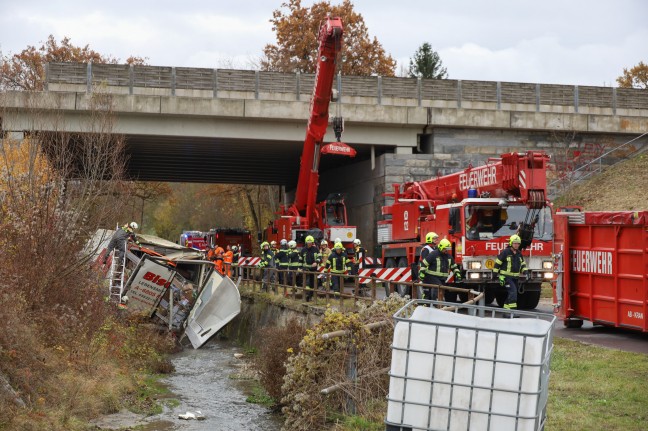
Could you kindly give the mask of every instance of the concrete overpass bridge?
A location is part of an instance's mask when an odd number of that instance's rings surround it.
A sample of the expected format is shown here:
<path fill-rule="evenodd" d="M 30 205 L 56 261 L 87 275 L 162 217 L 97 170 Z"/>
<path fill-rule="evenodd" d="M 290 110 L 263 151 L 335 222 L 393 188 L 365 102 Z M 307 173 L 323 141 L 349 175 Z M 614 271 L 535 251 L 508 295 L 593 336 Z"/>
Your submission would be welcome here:
<path fill-rule="evenodd" d="M 355 159 L 324 155 L 321 166 L 321 194 L 342 190 L 349 194 L 351 220 L 358 225 L 361 238 L 375 237 L 374 227 L 384 201 L 381 194 L 391 183 L 423 179 L 453 171 L 508 151 L 542 149 L 552 154 L 557 171 L 575 168 L 574 158 L 584 160 L 613 149 L 648 130 L 648 94 L 645 90 L 547 84 L 375 77 L 338 76 L 335 84 L 340 102 L 331 104 L 331 117 L 338 109 L 345 120 L 343 139 L 360 153 Z M 18 134 L 31 128 L 29 111 L 36 107 L 43 113 L 62 113 L 68 131 L 83 131 L 83 124 L 90 115 L 93 95 L 109 94 L 109 104 L 116 117 L 115 131 L 125 135 L 129 160 L 129 173 L 133 179 L 167 181 L 275 184 L 291 189 L 296 181 L 314 77 L 310 74 L 290 74 L 259 71 L 68 63 L 55 63 L 47 65 L 46 91 L 39 93 L 9 92 L 1 95 L 3 131 Z M 608 160 L 620 159 L 648 144 L 646 139 L 640 139 L 609 154 Z M 332 131 L 325 139 L 333 140 Z"/>

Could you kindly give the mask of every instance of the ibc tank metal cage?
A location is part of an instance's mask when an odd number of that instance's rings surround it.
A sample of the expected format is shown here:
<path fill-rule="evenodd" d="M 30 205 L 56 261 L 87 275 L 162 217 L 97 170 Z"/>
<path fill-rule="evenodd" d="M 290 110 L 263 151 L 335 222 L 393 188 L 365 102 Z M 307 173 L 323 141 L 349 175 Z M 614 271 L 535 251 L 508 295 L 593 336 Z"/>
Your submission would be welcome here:
<path fill-rule="evenodd" d="M 386 421 L 386 431 L 489 430 L 544 430 L 555 317 L 549 314 L 425 300 L 413 300 L 394 314 L 395 324 Z"/>

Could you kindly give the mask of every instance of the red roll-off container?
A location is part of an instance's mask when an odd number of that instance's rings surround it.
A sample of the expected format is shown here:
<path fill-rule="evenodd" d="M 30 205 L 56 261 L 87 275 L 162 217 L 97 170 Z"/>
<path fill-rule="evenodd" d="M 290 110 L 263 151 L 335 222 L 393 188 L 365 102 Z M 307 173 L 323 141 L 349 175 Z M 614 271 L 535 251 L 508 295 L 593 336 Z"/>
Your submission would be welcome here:
<path fill-rule="evenodd" d="M 554 251 L 557 257 L 557 276 L 554 292 L 555 314 L 565 321 L 565 326 L 578 327 L 586 320 L 599 324 L 648 332 L 648 211 L 625 212 L 557 212 L 554 221 L 555 242 Z"/>

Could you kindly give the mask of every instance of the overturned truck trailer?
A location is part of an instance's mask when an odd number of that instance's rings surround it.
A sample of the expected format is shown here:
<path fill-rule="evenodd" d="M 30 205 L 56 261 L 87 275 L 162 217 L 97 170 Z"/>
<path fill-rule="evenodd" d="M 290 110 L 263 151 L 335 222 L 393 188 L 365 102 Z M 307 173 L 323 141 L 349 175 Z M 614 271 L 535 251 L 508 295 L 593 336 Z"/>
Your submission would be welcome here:
<path fill-rule="evenodd" d="M 144 255 L 128 279 L 124 291 L 129 311 L 143 314 L 160 324 L 168 326 L 169 330 L 181 332 L 183 330 L 194 348 L 199 348 L 239 313 L 241 304 L 239 291 L 232 280 L 217 273 L 211 262 L 200 260 L 170 260 L 160 257 Z"/>
<path fill-rule="evenodd" d="M 585 319 L 599 325 L 619 327 L 648 332 L 648 211 L 589 212 L 571 211 L 558 211 L 554 217 L 555 254 L 558 258 L 554 294 L 555 313 L 567 327 L 580 327 Z"/>

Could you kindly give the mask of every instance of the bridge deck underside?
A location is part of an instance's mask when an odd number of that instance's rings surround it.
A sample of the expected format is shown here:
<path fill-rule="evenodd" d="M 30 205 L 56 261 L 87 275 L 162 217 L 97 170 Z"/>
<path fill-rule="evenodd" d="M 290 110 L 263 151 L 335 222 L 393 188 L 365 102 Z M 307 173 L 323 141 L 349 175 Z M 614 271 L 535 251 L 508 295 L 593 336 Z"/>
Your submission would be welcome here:
<path fill-rule="evenodd" d="M 283 185 L 289 188 L 294 187 L 298 176 L 302 146 L 301 142 L 234 139 L 156 136 L 141 136 L 127 135 L 126 140 L 126 151 L 128 159 L 128 175 L 132 180 L 151 181 Z M 369 146 L 355 145 L 358 155 L 353 159 L 342 156 L 325 155 L 321 158 L 320 171 L 357 162 L 370 157 Z"/>

